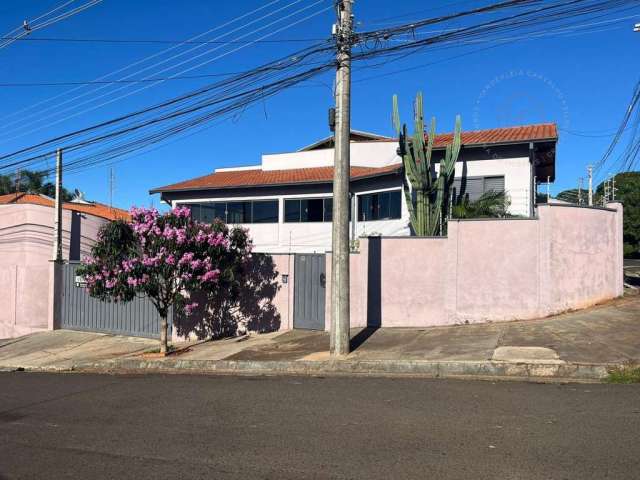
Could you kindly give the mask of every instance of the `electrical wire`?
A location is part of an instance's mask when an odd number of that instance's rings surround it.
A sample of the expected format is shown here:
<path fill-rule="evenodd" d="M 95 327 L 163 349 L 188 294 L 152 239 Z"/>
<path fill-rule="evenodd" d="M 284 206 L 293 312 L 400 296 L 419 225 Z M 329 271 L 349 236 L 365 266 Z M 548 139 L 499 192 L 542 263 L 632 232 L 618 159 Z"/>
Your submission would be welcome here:
<path fill-rule="evenodd" d="M 0 49 L 4 48 L 18 40 L 21 40 L 32 32 L 42 29 L 66 19 L 78 14 L 85 10 L 94 6 L 102 2 L 104 0 L 91 0 L 86 3 L 68 11 L 51 18 L 38 23 L 38 21 L 67 6 L 76 0 L 70 0 L 30 21 L 25 21 L 24 25 L 13 30 L 0 39 Z"/>
<path fill-rule="evenodd" d="M 103 80 L 149 61 L 173 51 L 179 48 L 187 42 L 194 41 L 209 34 L 227 27 L 247 17 L 252 17 L 259 12 L 283 1 L 284 0 L 273 0 L 261 6 L 236 17 L 206 31 L 196 35 L 185 41 L 175 46 L 169 47 L 160 51 L 142 58 L 94 79 L 94 81 L 99 81 Z M 25 112 L 38 108 L 45 104 L 60 98 L 65 97 L 66 101 L 57 104 L 36 113 L 39 114 L 55 109 L 72 102 L 87 95 L 92 92 L 85 92 L 85 94 L 71 97 L 70 94 L 82 89 L 82 87 L 76 87 L 16 111 L 0 119 L 5 127 L 15 124 L 16 122 L 7 122 L 6 120 L 15 116 L 20 115 L 20 121 L 25 119 Z M 140 73 L 139 69 L 128 76 L 122 77 L 118 80 L 124 80 Z M 27 117 L 32 119 L 33 115 L 27 115 Z M 102 90 L 99 88 L 93 90 L 97 91 Z"/>
<path fill-rule="evenodd" d="M 129 85 L 124 85 L 110 91 L 106 91 L 102 94 L 79 102 L 76 101 L 87 96 L 88 92 L 69 99 L 59 104 L 53 113 L 46 115 L 41 114 L 47 111 L 51 111 L 53 106 L 23 118 L 16 123 L 29 123 L 29 127 L 35 122 L 28 119 L 37 116 L 35 123 L 43 126 L 24 131 L 21 127 L 4 129 L 4 142 L 16 139 L 63 122 L 133 95 L 164 81 L 160 80 L 128 93 L 113 97 L 115 93 L 126 89 Z M 167 72 L 177 67 L 191 62 L 198 58 L 218 50 L 224 46 L 218 46 L 201 53 L 194 55 L 192 53 L 205 45 L 199 45 L 139 70 L 138 74 L 163 64 L 188 53 L 191 54 L 188 58 L 177 63 L 164 68 L 147 77 L 142 78 L 146 80 L 152 76 Z M 223 33 L 215 38 L 223 38 L 261 21 L 305 0 L 294 0 L 286 5 Z M 317 0 L 312 4 L 288 14 L 236 38 L 241 39 L 266 29 L 326 0 Z M 250 45 L 245 44 L 229 52 L 219 55 L 212 59 L 182 70 L 172 75 L 180 75 L 224 57 Z M 286 25 L 283 29 L 275 30 L 260 38 L 266 38 L 292 26 L 296 23 Z M 70 115 L 62 116 L 86 105 L 91 106 Z M 105 90 L 109 85 L 98 87 L 95 91 Z M 60 106 L 73 103 L 68 107 L 60 110 Z M 134 74 L 129 74 L 121 79 L 129 78 Z M 107 98 L 104 102 L 96 103 L 96 101 Z M 9 138 L 5 136 L 15 134 Z M 4 126 L 9 127 L 11 123 Z"/>

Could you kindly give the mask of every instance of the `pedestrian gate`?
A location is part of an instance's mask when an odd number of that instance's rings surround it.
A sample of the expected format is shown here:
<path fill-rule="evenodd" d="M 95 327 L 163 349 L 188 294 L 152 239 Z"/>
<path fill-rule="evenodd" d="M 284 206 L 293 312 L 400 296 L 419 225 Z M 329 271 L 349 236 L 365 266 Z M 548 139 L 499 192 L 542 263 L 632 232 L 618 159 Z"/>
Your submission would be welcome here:
<path fill-rule="evenodd" d="M 325 289 L 326 285 L 325 254 L 296 254 L 294 265 L 294 328 L 317 330 L 325 330 Z"/>
<path fill-rule="evenodd" d="M 64 329 L 89 331 L 154 338 L 159 338 L 159 332 L 160 318 L 152 302 L 147 297 L 137 298 L 127 303 L 118 303 L 102 301 L 89 296 L 85 289 L 84 280 L 76 275 L 76 269 L 80 266 L 80 262 L 71 262 L 63 266 L 62 318 L 60 327 Z M 171 312 L 168 318 L 171 327 Z"/>

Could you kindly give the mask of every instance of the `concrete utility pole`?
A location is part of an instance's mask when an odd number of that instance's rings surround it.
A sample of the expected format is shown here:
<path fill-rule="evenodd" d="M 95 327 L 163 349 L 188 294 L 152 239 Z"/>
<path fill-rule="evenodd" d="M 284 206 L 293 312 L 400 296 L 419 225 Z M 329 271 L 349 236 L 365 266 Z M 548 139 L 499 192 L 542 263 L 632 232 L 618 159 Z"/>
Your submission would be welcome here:
<path fill-rule="evenodd" d="M 336 0 L 336 9 L 338 22 L 334 27 L 337 50 L 337 60 L 335 105 L 336 113 L 333 194 L 331 308 L 331 339 L 330 346 L 332 355 L 341 356 L 349 353 L 350 329 L 349 221 L 350 159 L 351 50 L 353 27 L 352 0 Z"/>
<path fill-rule="evenodd" d="M 547 179 L 546 185 L 547 203 L 548 205 L 550 202 L 550 176 L 548 176 Z"/>
<path fill-rule="evenodd" d="M 578 205 L 582 205 L 582 197 L 583 181 L 583 177 L 579 177 L 578 182 Z"/>
<path fill-rule="evenodd" d="M 593 178 L 593 168 L 590 164 L 587 168 L 588 174 L 588 204 L 589 206 L 593 206 L 593 193 L 592 188 Z"/>
<path fill-rule="evenodd" d="M 55 195 L 54 222 L 54 237 L 53 258 L 56 263 L 61 263 L 63 259 L 62 250 L 62 201 L 61 197 L 62 179 L 62 150 L 57 148 L 56 157 L 56 172 Z"/>
<path fill-rule="evenodd" d="M 115 178 L 114 171 L 113 167 L 110 168 L 109 179 L 109 205 L 112 210 L 113 207 L 113 196 L 115 185 Z"/>
<path fill-rule="evenodd" d="M 616 194 L 615 179 L 615 174 L 612 178 L 612 182 L 611 197 L 611 201 L 615 202 L 616 198 Z"/>

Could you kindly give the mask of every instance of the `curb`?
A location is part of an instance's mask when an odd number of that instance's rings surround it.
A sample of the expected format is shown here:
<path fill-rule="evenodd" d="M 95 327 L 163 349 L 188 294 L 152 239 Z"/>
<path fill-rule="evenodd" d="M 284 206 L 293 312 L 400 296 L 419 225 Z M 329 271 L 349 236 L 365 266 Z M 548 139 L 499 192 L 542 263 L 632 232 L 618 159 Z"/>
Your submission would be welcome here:
<path fill-rule="evenodd" d="M 103 373 L 120 374 L 145 373 L 247 375 L 343 376 L 348 375 L 410 377 L 441 378 L 465 378 L 519 380 L 556 382 L 561 381 L 585 381 L 592 382 L 601 381 L 607 376 L 610 365 L 604 364 L 552 363 L 515 363 L 492 361 L 449 361 L 441 362 L 404 360 L 406 361 L 379 360 L 281 361 L 218 360 L 187 360 L 173 359 L 155 360 L 132 358 L 123 358 L 97 362 L 78 362 L 69 367 L 60 368 L 52 367 L 20 368 L 25 371 Z"/>

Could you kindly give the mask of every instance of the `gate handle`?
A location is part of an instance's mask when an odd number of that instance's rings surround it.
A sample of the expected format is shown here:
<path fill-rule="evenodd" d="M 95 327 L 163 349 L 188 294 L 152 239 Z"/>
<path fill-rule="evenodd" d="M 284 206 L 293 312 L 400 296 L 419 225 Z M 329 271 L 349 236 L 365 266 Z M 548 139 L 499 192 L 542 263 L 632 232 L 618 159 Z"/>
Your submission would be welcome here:
<path fill-rule="evenodd" d="M 323 289 L 326 285 L 326 277 L 324 273 L 321 273 L 320 276 L 320 284 Z"/>

